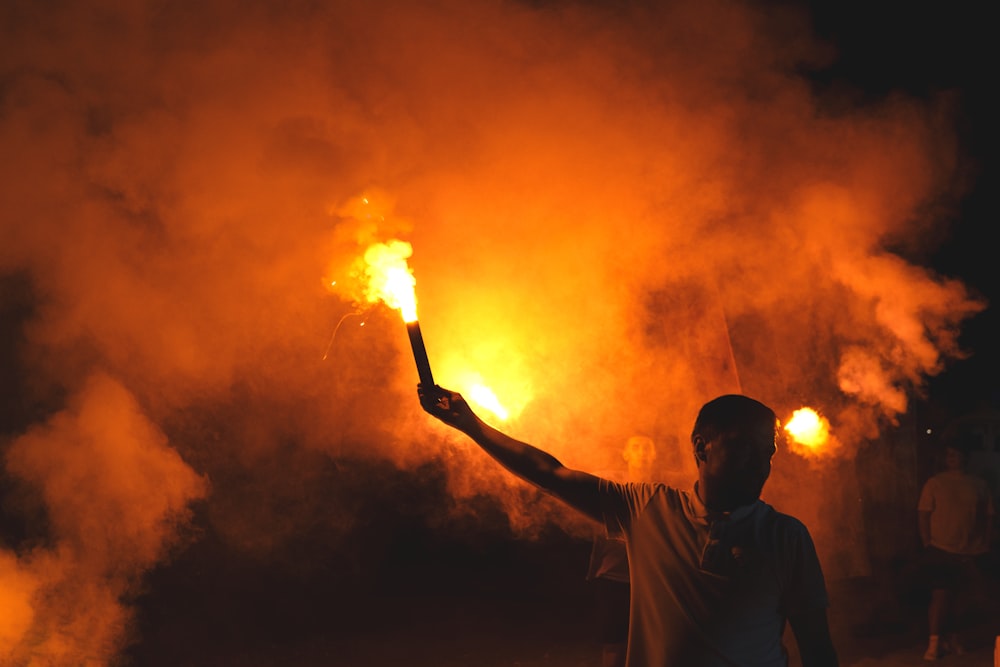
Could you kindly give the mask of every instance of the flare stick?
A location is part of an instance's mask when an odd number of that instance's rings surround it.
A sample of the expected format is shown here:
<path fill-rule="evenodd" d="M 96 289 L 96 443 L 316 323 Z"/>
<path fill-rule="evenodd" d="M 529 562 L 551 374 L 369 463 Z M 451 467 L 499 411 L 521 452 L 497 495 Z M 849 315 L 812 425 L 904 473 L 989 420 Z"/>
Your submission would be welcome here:
<path fill-rule="evenodd" d="M 406 323 L 408 333 L 421 385 L 432 386 L 434 382 L 418 320 Z"/>

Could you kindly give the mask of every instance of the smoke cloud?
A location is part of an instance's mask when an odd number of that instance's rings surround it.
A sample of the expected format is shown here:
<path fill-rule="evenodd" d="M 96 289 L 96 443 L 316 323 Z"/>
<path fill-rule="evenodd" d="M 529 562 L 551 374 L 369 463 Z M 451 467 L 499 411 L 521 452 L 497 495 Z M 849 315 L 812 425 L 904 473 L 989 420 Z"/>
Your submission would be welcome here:
<path fill-rule="evenodd" d="M 6 444 L 6 471 L 40 492 L 50 524 L 47 545 L 0 553 L 0 648 L 11 654 L 113 656 L 127 626 L 129 591 L 180 533 L 188 503 L 207 496 L 207 519 L 236 546 L 264 554 L 319 518 L 336 535 L 357 520 L 345 495 L 311 499 L 310 456 L 387 462 L 410 470 L 432 461 L 448 469 L 447 487 L 458 500 L 487 493 L 507 503 L 512 529 L 529 534 L 551 518 L 572 527 L 574 519 L 538 500 L 475 449 L 420 413 L 404 330 L 397 313 L 361 302 L 352 267 L 370 243 L 397 238 L 411 242 L 421 325 L 437 382 L 465 393 L 473 381 L 487 384 L 513 415 L 504 428 L 547 449 L 570 466 L 596 470 L 624 468 L 620 450 L 632 435 L 654 439 L 667 482 L 689 484 L 694 468 L 686 442 L 697 407 L 717 394 L 742 391 L 773 405 L 782 419 L 806 403 L 828 416 L 844 462 L 900 416 L 928 378 L 965 353 L 956 343 L 962 322 L 985 306 L 959 282 L 912 262 L 923 241 L 942 238 L 965 179 L 948 98 L 853 100 L 818 91 L 799 72 L 823 67 L 834 53 L 811 38 L 806 14 L 727 1 L 668 3 L 367 2 L 37 3 L 12 1 L 0 8 L 1 273 L 28 277 L 34 306 L 19 320 L 21 387 L 39 405 L 60 406 Z M 769 488 L 809 518 L 832 486 L 850 496 L 851 483 L 830 471 L 808 486 L 776 474 Z M 855 522 L 847 509 L 813 528 L 821 551 L 836 548 L 835 534 Z M 271 497 L 297 500 L 295 516 L 266 511 Z M 81 610 L 70 626 L 58 610 Z"/>
<path fill-rule="evenodd" d="M 128 596 L 136 594 L 139 575 L 157 563 L 178 540 L 178 529 L 186 521 L 188 503 L 205 495 L 205 483 L 168 444 L 165 436 L 146 418 L 132 396 L 120 383 L 100 374 L 92 376 L 64 410 L 16 439 L 6 451 L 6 470 L 39 490 L 50 528 L 50 538 L 20 553 L 0 551 L 0 580 L 4 581 L 3 633 L 0 637 L 0 654 L 5 664 L 103 664 L 116 654 L 127 638 Z"/>

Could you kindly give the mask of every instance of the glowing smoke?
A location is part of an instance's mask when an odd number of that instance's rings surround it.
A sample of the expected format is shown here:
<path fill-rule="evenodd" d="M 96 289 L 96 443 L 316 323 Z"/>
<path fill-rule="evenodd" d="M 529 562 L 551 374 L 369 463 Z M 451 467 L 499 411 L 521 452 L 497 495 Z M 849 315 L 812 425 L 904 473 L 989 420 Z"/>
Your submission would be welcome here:
<path fill-rule="evenodd" d="M 51 529 L 51 543 L 34 547 L 19 555 L 0 550 L 0 581 L 4 582 L 1 619 L 0 658 L 6 664 L 104 664 L 125 644 L 129 599 L 138 592 L 138 577 L 164 557 L 178 539 L 178 529 L 187 519 L 189 502 L 205 495 L 205 484 L 168 445 L 165 436 L 149 422 L 128 392 L 119 383 L 101 375 L 91 378 L 65 410 L 16 439 L 7 451 L 5 465 L 12 474 L 39 488 Z"/>
<path fill-rule="evenodd" d="M 938 228 L 956 189 L 956 150 L 945 101 L 892 98 L 858 108 L 817 98 L 797 70 L 821 66 L 831 54 L 809 42 L 805 16 L 764 14 L 729 1 L 628 7 L 442 1 L 433 3 L 201 3 L 4 3 L 0 36 L 1 272 L 28 274 L 37 299 L 21 360 L 41 401 L 76 389 L 94 372 L 110 374 L 143 406 L 144 434 L 160 429 L 201 474 L 242 466 L 287 492 L 305 471 L 283 469 L 281 478 L 255 466 L 283 442 L 340 456 L 389 459 L 404 467 L 439 459 L 451 468 L 450 488 L 460 496 L 487 490 L 515 498 L 510 517 L 521 528 L 544 519 L 517 505 L 519 485 L 422 415 L 413 395 L 416 379 L 397 317 L 355 308 L 352 293 L 327 291 L 326 279 L 348 270 L 368 243 L 401 237 L 411 243 L 424 334 L 437 380 L 444 385 L 475 372 L 517 416 L 509 427 L 573 465 L 601 469 L 620 464 L 621 445 L 632 433 L 652 433 L 671 476 L 688 477 L 693 467 L 685 442 L 697 405 L 721 392 L 741 390 L 789 411 L 805 396 L 827 414 L 846 455 L 907 408 L 907 397 L 956 355 L 959 324 L 982 307 L 962 287 L 886 250 Z M 68 592 L 65 578 L 41 573 L 45 557 L 94 575 L 115 561 L 111 550 L 67 529 L 77 499 L 54 492 L 46 498 L 57 542 L 72 550 L 23 559 L 0 557 L 0 577 L 15 609 L 32 609 L 35 620 L 7 625 L 13 641 L 47 627 L 33 592 L 46 587 L 72 608 L 92 592 L 115 611 L 97 649 L 84 643 L 72 650 L 110 650 L 120 626 L 122 581 L 103 591 L 93 579 Z M 208 513 L 234 541 L 266 551 L 281 535 L 278 521 L 243 519 L 243 507 L 218 502 Z M 178 492 L 148 514 L 154 519 L 199 495 L 190 470 L 154 437 L 163 460 L 131 460 L 141 474 L 179 476 Z M 87 462 L 53 450 L 30 466 L 23 440 L 16 440 L 7 459 L 43 490 Z M 87 442 L 85 418 L 61 417 L 45 426 L 67 442 Z M 137 578 L 161 550 L 154 539 L 126 570 Z M 363 194 L 375 209 L 357 208 Z"/>

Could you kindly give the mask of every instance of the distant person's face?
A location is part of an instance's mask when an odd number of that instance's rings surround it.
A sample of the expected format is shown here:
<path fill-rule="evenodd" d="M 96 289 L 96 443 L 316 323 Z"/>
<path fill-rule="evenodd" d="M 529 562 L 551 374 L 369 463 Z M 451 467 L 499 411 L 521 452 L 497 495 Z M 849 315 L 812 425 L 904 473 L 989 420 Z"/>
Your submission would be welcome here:
<path fill-rule="evenodd" d="M 630 471 L 639 474 L 648 474 L 652 469 L 656 456 L 655 444 L 651 438 L 643 436 L 632 436 L 627 441 L 622 453 L 623 458 L 626 462 Z"/>
<path fill-rule="evenodd" d="M 951 447 L 945 448 L 944 464 L 946 470 L 953 471 L 961 470 L 964 465 L 964 456 L 960 450 Z"/>

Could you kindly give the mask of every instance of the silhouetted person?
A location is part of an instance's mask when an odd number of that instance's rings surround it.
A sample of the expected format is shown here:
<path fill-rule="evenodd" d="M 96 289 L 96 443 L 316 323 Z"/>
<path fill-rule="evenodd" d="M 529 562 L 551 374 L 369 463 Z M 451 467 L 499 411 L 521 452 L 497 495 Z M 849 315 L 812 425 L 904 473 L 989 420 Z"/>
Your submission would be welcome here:
<path fill-rule="evenodd" d="M 627 544 L 631 579 L 631 608 L 627 663 L 631 667 L 708 667 L 723 666 L 786 667 L 788 660 L 781 638 L 787 621 L 793 629 L 804 667 L 834 666 L 838 664 L 827 621 L 828 600 L 820 564 L 807 528 L 795 518 L 778 512 L 759 499 L 775 450 L 776 416 L 770 408 L 746 396 L 726 395 L 704 404 L 696 420 L 691 438 L 699 476 L 692 492 L 652 483 L 620 483 L 568 468 L 544 451 L 505 435 L 477 418 L 461 395 L 438 387 L 417 386 L 422 406 L 431 414 L 468 435 L 504 467 L 604 525 L 611 534 L 622 533 Z"/>
<path fill-rule="evenodd" d="M 605 529 L 594 537 L 588 568 L 587 579 L 594 586 L 597 617 L 597 630 L 602 647 L 602 667 L 625 667 L 626 661 L 630 595 L 630 580 L 625 542 L 622 534 L 608 534 Z M 653 467 L 656 457 L 655 443 L 651 438 L 637 435 L 628 438 L 621 454 L 626 466 L 624 481 L 650 481 L 653 477 Z"/>
<path fill-rule="evenodd" d="M 922 490 L 918 505 L 919 530 L 924 547 L 924 570 L 929 579 L 931 598 L 928 611 L 929 641 L 924 660 L 935 660 L 949 653 L 962 654 L 962 648 L 958 635 L 956 604 L 972 582 L 980 579 L 981 573 L 978 562 L 989 553 L 992 521 L 994 510 L 990 490 L 984 479 L 965 471 L 966 453 L 955 445 L 946 445 L 944 452 L 944 470 L 928 479 Z"/>
<path fill-rule="evenodd" d="M 598 638 L 601 644 L 601 667 L 624 667 L 626 663 L 628 629 L 629 624 L 630 584 L 626 545 L 623 537 L 601 534 L 594 536 L 589 563 L 587 577 L 594 589 Z"/>

